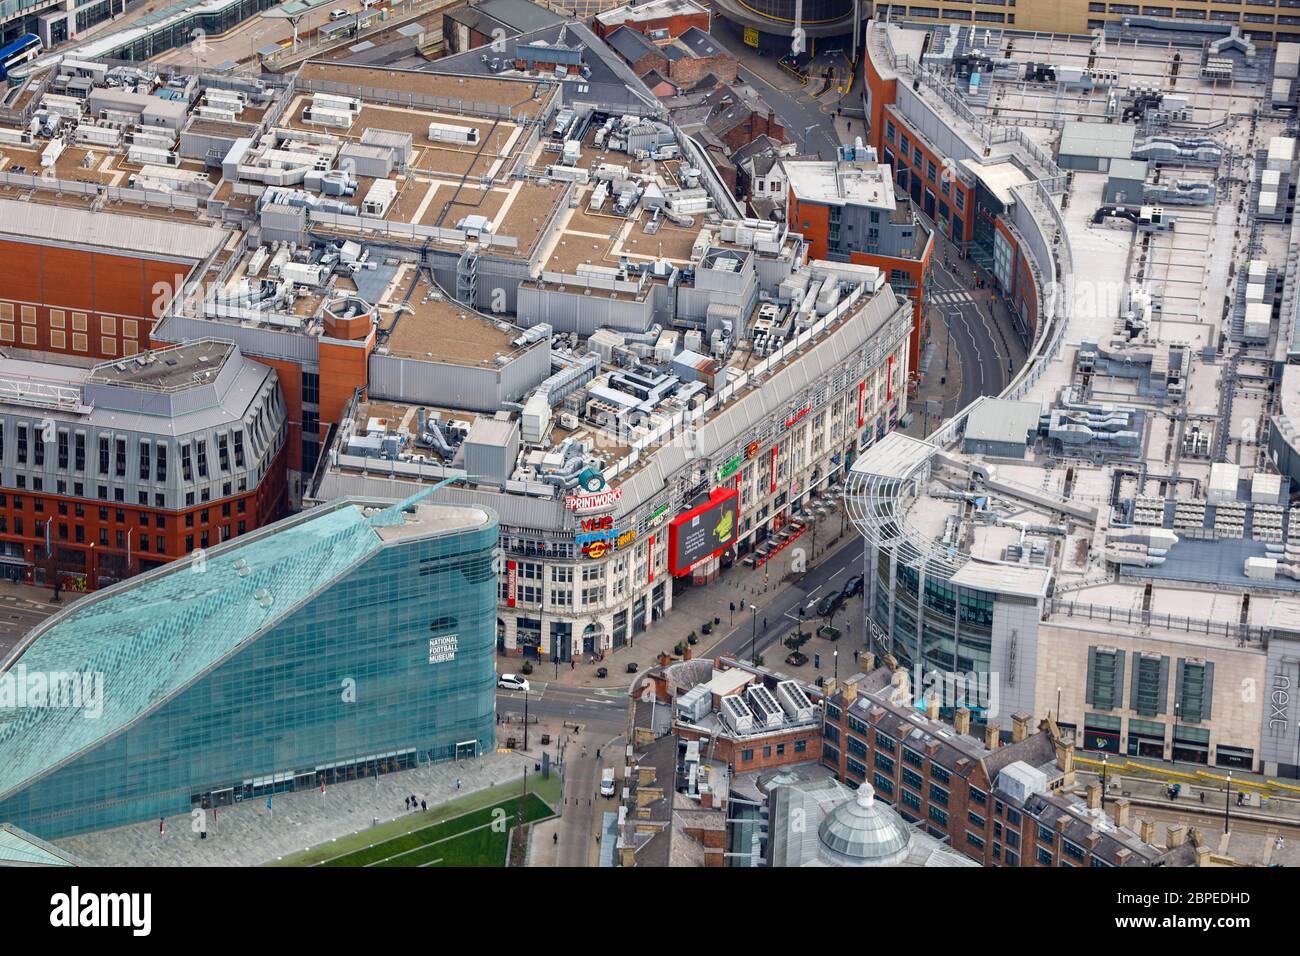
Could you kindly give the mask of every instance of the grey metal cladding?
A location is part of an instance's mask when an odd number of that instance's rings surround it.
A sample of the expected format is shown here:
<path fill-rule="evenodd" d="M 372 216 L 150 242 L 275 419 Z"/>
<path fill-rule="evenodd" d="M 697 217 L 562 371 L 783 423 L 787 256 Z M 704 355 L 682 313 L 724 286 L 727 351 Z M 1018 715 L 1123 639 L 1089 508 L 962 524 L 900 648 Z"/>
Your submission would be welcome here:
<path fill-rule="evenodd" d="M 126 506 L 180 510 L 255 490 L 285 439 L 287 416 L 274 369 L 234 353 L 214 382 L 166 396 L 147 390 L 98 385 L 86 389 L 101 397 L 115 392 L 112 404 L 122 406 L 135 401 L 137 408 L 93 407 L 83 413 L 0 403 L 0 480 L 5 488 L 37 494 L 64 495 Z M 26 461 L 20 461 L 19 442 L 26 429 Z M 160 447 L 165 448 L 165 472 L 160 480 Z M 191 464 L 189 481 L 185 478 L 183 463 L 187 453 Z M 102 468 L 101 442 L 106 442 L 107 468 Z M 119 468 L 119 441 L 125 457 Z M 199 470 L 200 453 L 208 474 Z"/>

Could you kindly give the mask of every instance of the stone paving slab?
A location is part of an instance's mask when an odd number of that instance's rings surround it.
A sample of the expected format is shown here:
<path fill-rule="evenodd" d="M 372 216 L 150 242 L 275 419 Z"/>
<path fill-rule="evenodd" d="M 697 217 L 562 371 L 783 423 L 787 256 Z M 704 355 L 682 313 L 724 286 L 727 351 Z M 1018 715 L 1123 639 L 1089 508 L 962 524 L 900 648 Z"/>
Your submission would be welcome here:
<path fill-rule="evenodd" d="M 474 759 L 428 765 L 364 780 L 330 785 L 323 796 L 318 790 L 275 794 L 272 811 L 267 811 L 265 797 L 220 809 L 214 822 L 209 811 L 207 840 L 192 831 L 189 815 L 166 817 L 164 834 L 160 836 L 157 821 L 83 834 L 55 842 L 97 866 L 241 866 L 260 865 L 363 830 L 374 824 L 407 815 L 403 800 L 412 793 L 432 807 L 464 795 L 522 778 L 525 767 L 532 773 L 532 759 L 522 755 L 498 752 Z"/>

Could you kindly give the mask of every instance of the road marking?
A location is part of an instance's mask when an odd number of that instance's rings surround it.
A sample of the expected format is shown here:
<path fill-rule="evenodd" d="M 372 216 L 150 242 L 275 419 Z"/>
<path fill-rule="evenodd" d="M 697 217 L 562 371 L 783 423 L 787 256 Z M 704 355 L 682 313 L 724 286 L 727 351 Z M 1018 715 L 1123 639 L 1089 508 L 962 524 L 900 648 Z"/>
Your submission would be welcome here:
<path fill-rule="evenodd" d="M 823 587 L 826 585 L 818 585 L 817 587 L 806 593 L 811 597 L 813 595 Z"/>
<path fill-rule="evenodd" d="M 829 577 L 828 581 L 832 580 L 840 574 L 843 573 L 846 568 L 841 568 Z"/>

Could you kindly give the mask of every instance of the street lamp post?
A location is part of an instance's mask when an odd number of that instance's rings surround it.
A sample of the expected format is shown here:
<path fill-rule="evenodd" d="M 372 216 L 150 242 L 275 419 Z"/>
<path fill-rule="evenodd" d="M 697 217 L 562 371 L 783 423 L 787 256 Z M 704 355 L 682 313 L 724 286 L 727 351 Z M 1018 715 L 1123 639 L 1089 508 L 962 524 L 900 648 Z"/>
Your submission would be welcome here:
<path fill-rule="evenodd" d="M 809 132 L 816 128 L 818 124 L 811 124 L 804 129 L 803 134 L 803 154 L 808 155 L 808 136 Z"/>
<path fill-rule="evenodd" d="M 1057 723 L 1059 724 L 1061 720 L 1061 705 L 1062 687 L 1058 686 L 1057 690 L 1056 719 Z"/>
<path fill-rule="evenodd" d="M 1230 827 L 1231 784 L 1232 778 L 1232 774 L 1230 770 L 1227 775 L 1227 784 L 1225 792 L 1224 825 L 1224 834 L 1228 834 Z"/>
<path fill-rule="evenodd" d="M 833 649 L 834 677 L 834 679 L 838 688 L 838 648 Z"/>
<path fill-rule="evenodd" d="M 528 734 L 529 714 L 528 710 L 529 700 L 529 691 L 525 688 L 524 730 L 524 735 L 523 748 L 525 752 L 528 750 Z"/>
<path fill-rule="evenodd" d="M 1108 777 L 1107 773 L 1108 765 L 1108 755 L 1103 754 L 1101 788 L 1101 809 L 1105 811 L 1105 804 L 1107 783 Z"/>
<path fill-rule="evenodd" d="M 751 663 L 755 662 L 757 657 L 756 650 L 756 637 L 757 619 L 756 615 L 757 609 L 756 604 L 751 604 L 750 608 L 752 615 L 751 661 Z"/>

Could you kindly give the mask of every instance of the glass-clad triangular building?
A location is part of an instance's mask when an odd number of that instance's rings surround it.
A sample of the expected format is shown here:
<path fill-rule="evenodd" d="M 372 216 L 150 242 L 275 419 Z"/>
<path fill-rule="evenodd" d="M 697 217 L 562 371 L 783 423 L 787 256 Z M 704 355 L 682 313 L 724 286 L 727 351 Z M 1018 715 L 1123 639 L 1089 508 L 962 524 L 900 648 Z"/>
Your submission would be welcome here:
<path fill-rule="evenodd" d="M 421 495 L 389 508 L 349 499 L 330 503 L 87 597 L 35 628 L 0 666 L 0 818 L 46 839 L 299 789 L 482 752 L 493 745 L 497 515 L 485 507 L 426 504 Z"/>

